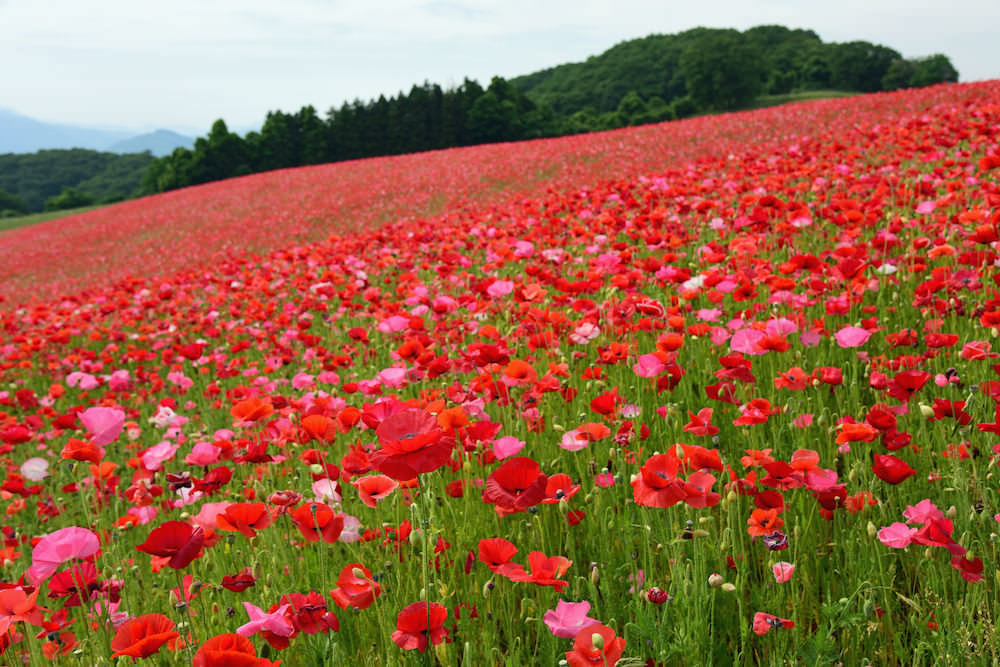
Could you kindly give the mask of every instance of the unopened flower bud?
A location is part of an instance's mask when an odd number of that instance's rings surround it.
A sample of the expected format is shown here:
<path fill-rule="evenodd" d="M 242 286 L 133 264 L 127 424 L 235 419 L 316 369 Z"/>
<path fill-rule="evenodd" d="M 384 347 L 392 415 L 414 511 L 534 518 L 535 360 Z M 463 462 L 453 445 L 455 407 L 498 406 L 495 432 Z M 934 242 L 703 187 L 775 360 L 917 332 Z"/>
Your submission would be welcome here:
<path fill-rule="evenodd" d="M 708 581 L 709 585 L 714 588 L 718 588 L 722 586 L 725 582 L 723 576 L 717 573 L 714 573 L 709 576 Z"/>
<path fill-rule="evenodd" d="M 953 505 L 952 505 L 945 511 L 945 515 L 949 518 L 953 518 L 956 516 L 957 512 L 957 508 Z"/>
<path fill-rule="evenodd" d="M 737 590 L 734 584 L 726 582 L 720 587 L 724 592 L 731 593 Z"/>
<path fill-rule="evenodd" d="M 932 407 L 924 403 L 920 403 L 919 406 L 920 411 L 923 417 L 929 419 L 934 417 L 934 411 Z"/>
<path fill-rule="evenodd" d="M 600 576 L 599 571 L 595 564 L 592 568 L 590 575 L 590 580 L 593 585 L 597 586 L 600 580 Z"/>
<path fill-rule="evenodd" d="M 877 528 L 873 522 L 869 521 L 867 524 L 867 531 L 869 538 L 874 538 L 877 534 Z"/>
<path fill-rule="evenodd" d="M 310 465 L 309 468 L 311 473 L 317 475 L 324 473 L 324 467 L 320 464 L 316 463 Z"/>
<path fill-rule="evenodd" d="M 594 632 L 596 633 L 592 633 L 592 638 L 591 636 L 593 646 L 598 650 L 603 650 L 605 643 L 603 636 L 601 634 Z"/>

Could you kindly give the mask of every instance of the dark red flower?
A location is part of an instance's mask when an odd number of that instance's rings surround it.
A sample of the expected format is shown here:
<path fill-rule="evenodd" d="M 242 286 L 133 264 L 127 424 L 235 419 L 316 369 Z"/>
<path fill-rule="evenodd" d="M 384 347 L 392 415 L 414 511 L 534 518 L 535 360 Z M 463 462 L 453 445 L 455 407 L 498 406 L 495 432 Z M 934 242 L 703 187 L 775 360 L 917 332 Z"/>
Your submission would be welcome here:
<path fill-rule="evenodd" d="M 242 592 L 255 585 L 256 580 L 249 568 L 245 568 L 243 571 L 234 575 L 224 575 L 221 585 L 228 590 L 235 592 Z"/>
<path fill-rule="evenodd" d="M 661 508 L 667 508 L 685 500 L 687 496 L 684 486 L 684 482 L 677 476 L 680 469 L 680 461 L 677 456 L 675 447 L 670 447 L 666 453 L 655 455 L 649 458 L 641 468 L 640 473 L 632 483 L 634 501 L 640 505 Z"/>
<path fill-rule="evenodd" d="M 898 484 L 917 472 L 912 468 L 903 460 L 892 455 L 887 455 L 875 454 L 872 469 L 876 476 L 882 480 L 891 484 Z"/>
<path fill-rule="evenodd" d="M 152 531 L 144 543 L 136 547 L 139 551 L 163 558 L 170 558 L 166 565 L 174 569 L 182 569 L 199 556 L 201 550 L 204 543 L 204 529 L 200 526 L 196 528 L 187 523 L 180 521 L 168 521 Z"/>

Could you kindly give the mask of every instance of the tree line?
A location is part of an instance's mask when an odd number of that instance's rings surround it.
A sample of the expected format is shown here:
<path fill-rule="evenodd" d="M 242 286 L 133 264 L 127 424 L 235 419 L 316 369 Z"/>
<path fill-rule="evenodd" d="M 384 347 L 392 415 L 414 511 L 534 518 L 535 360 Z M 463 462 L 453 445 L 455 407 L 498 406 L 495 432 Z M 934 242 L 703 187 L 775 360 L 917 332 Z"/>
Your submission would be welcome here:
<path fill-rule="evenodd" d="M 99 202 L 105 197 L 155 193 L 237 176 L 283 168 L 470 145 L 566 135 L 682 118 L 701 113 L 731 111 L 768 102 L 765 96 L 814 91 L 872 92 L 958 81 L 958 73 L 945 55 L 908 59 L 889 47 L 865 42 L 823 43 L 813 31 L 770 25 L 745 30 L 697 28 L 672 35 L 654 35 L 624 42 L 581 63 L 566 64 L 508 80 L 495 76 L 485 88 L 472 79 L 447 89 L 427 82 L 388 98 L 347 102 L 321 116 L 311 104 L 295 112 L 269 111 L 261 129 L 242 136 L 231 132 L 221 118 L 191 149 L 179 148 L 165 158 L 130 158 L 136 169 L 141 169 L 141 184 L 106 187 L 108 180 L 125 180 L 124 175 L 100 177 L 101 183 L 60 181 L 54 192 L 38 185 L 28 187 L 3 180 L 4 156 L 0 156 L 0 188 L 20 197 L 30 210 L 80 201 L 79 194 Z M 112 167 L 100 166 L 103 175 Z"/>

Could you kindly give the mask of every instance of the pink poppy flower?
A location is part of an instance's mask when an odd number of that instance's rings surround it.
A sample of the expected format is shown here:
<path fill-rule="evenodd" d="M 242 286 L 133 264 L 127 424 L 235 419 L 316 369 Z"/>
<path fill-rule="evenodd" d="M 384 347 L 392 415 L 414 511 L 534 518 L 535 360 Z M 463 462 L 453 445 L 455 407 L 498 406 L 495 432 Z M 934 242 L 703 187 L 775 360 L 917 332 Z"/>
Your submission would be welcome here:
<path fill-rule="evenodd" d="M 792 577 L 795 569 L 795 565 L 784 561 L 773 564 L 772 569 L 772 573 L 777 583 L 787 583 Z"/>
<path fill-rule="evenodd" d="M 124 427 L 125 417 L 124 411 L 115 408 L 99 407 L 94 407 L 79 413 L 79 419 L 90 435 L 92 440 L 99 446 L 106 446 L 118 438 Z"/>
<path fill-rule="evenodd" d="M 511 293 L 514 288 L 514 284 L 512 281 L 500 280 L 496 280 L 487 287 L 487 292 L 490 296 L 495 297 L 503 296 Z"/>
<path fill-rule="evenodd" d="M 250 618 L 249 622 L 237 628 L 236 633 L 244 637 L 249 637 L 262 631 L 269 631 L 281 637 L 290 637 L 294 632 L 294 626 L 285 615 L 291 604 L 283 605 L 273 612 L 268 613 L 248 602 L 243 602 L 244 606 Z"/>
<path fill-rule="evenodd" d="M 590 603 L 586 601 L 575 603 L 558 600 L 556 609 L 547 611 L 544 615 L 543 619 L 546 625 L 555 636 L 566 638 L 573 638 L 584 628 L 600 624 L 598 620 L 586 616 L 590 608 Z"/>
<path fill-rule="evenodd" d="M 754 614 L 753 625 L 753 630 L 756 635 L 764 635 L 774 628 L 790 628 L 794 627 L 794 622 L 788 619 L 784 619 L 762 612 L 758 612 Z"/>
<path fill-rule="evenodd" d="M 896 522 L 891 525 L 883 528 L 878 531 L 878 538 L 884 545 L 892 548 L 901 549 L 905 548 L 911 544 L 915 535 L 919 532 L 917 528 L 912 528 L 900 522 Z"/>
<path fill-rule="evenodd" d="M 49 578 L 64 563 L 75 558 L 86 558 L 96 553 L 100 547 L 99 540 L 96 534 L 87 529 L 75 526 L 71 526 L 53 532 L 41 539 L 35 546 L 32 552 L 32 566 L 26 571 L 33 586 L 37 586 L 43 581 Z"/>
<path fill-rule="evenodd" d="M 504 436 L 493 441 L 493 451 L 495 456 L 498 460 L 502 460 L 514 455 L 521 451 L 525 445 L 525 442 L 520 440 L 513 436 Z"/>
<path fill-rule="evenodd" d="M 649 378 L 655 377 L 662 373 L 666 368 L 666 364 L 655 354 L 645 354 L 640 356 L 637 362 L 633 367 L 633 371 L 638 377 Z"/>
<path fill-rule="evenodd" d="M 944 517 L 944 513 L 939 509 L 928 499 L 924 499 L 916 505 L 907 507 L 903 514 L 906 519 L 908 524 L 924 524 L 931 520 Z"/>
<path fill-rule="evenodd" d="M 833 336 L 840 348 L 851 348 L 858 347 L 865 344 L 871 336 L 871 332 L 863 328 L 851 326 L 848 326 L 841 329 Z"/>
<path fill-rule="evenodd" d="M 218 462 L 222 449 L 210 443 L 202 441 L 195 444 L 191 453 L 186 456 L 184 460 L 188 465 L 206 466 L 214 464 Z"/>
<path fill-rule="evenodd" d="M 140 458 L 142 462 L 143 467 L 150 471 L 157 471 L 161 469 L 164 462 L 172 459 L 179 448 L 177 444 L 164 440 L 148 449 Z"/>

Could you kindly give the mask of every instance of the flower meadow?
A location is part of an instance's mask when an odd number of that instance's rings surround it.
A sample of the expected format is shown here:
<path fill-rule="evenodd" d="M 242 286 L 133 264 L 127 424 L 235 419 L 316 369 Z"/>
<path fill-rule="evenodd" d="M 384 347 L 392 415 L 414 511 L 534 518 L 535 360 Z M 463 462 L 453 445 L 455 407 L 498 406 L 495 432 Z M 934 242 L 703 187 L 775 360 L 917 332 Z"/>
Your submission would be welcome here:
<path fill-rule="evenodd" d="M 22 258 L 5 285 L 0 344 L 0 451 L 3 455 L 0 638 L 3 664 L 386 665 L 984 664 L 999 661 L 1000 491 L 1000 83 L 984 82 L 810 103 L 591 135 L 276 172 L 175 192 L 0 235 L 3 259 Z"/>

